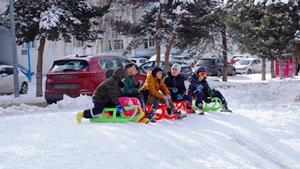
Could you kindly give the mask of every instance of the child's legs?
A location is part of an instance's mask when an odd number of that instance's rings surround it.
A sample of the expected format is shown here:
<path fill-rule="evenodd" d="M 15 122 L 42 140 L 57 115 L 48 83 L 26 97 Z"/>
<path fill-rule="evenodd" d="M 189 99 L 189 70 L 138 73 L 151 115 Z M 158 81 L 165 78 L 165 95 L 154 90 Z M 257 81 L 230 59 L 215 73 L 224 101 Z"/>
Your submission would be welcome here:
<path fill-rule="evenodd" d="M 172 100 L 173 99 L 168 99 L 164 100 L 166 104 L 168 104 L 171 108 L 172 110 L 176 110 L 176 108 Z"/>
<path fill-rule="evenodd" d="M 192 97 L 188 95 L 184 95 L 183 100 L 187 100 L 192 106 Z"/>
<path fill-rule="evenodd" d="M 89 109 L 84 110 L 83 114 L 84 113 L 83 117 L 86 118 L 92 118 L 102 113 L 103 109 L 105 108 L 106 104 L 97 102 L 94 102 L 94 108 L 90 109 Z"/>
<path fill-rule="evenodd" d="M 216 97 L 220 99 L 223 105 L 227 105 L 227 103 L 224 97 L 218 90 L 214 90 L 214 93 L 212 97 Z"/>
<path fill-rule="evenodd" d="M 161 101 L 161 99 L 154 97 L 150 95 L 149 94 L 147 101 L 147 103 L 152 105 L 151 108 L 150 114 L 151 113 L 155 113 L 159 104 Z"/>
<path fill-rule="evenodd" d="M 202 105 L 203 98 L 204 100 L 204 96 L 203 92 L 199 91 L 198 90 L 195 94 L 196 99 L 195 106 L 198 106 L 200 102 Z"/>

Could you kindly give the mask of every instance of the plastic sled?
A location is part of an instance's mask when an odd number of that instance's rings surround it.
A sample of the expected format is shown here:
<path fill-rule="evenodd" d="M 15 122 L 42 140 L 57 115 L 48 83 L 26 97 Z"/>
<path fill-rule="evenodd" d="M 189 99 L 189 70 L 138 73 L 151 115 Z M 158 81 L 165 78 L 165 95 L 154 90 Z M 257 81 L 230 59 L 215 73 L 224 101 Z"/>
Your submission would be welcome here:
<path fill-rule="evenodd" d="M 202 110 L 205 112 L 210 112 L 217 111 L 221 110 L 222 106 L 222 102 L 219 98 L 215 97 L 211 98 L 208 98 L 212 101 L 209 103 L 207 103 L 203 101 L 203 106 Z M 195 110 L 199 110 L 200 109 L 196 106 L 193 106 L 194 111 Z"/>
<path fill-rule="evenodd" d="M 170 106 L 165 104 L 160 103 L 157 108 L 156 112 L 155 113 L 155 118 L 156 120 L 160 120 L 164 119 L 173 120 L 178 118 L 178 114 L 174 114 L 168 115 L 167 112 L 167 108 L 170 108 Z M 147 112 L 150 112 L 151 108 L 151 105 L 149 104 L 147 104 Z"/>
<path fill-rule="evenodd" d="M 142 108 L 141 108 L 139 100 L 137 98 L 125 97 L 120 97 L 119 100 L 120 104 L 124 107 L 124 111 L 123 113 L 119 113 L 117 112 L 117 108 L 104 108 L 104 109 L 101 114 L 94 118 L 91 118 L 90 121 L 93 122 L 102 122 L 121 123 L 126 123 L 130 121 L 135 122 L 147 123 L 150 120 L 146 118 L 145 119 L 145 114 Z"/>
<path fill-rule="evenodd" d="M 178 110 L 188 113 L 195 113 L 193 109 L 193 108 L 192 104 L 188 101 L 186 100 L 182 100 L 184 101 L 175 101 L 174 104 L 177 109 Z"/>

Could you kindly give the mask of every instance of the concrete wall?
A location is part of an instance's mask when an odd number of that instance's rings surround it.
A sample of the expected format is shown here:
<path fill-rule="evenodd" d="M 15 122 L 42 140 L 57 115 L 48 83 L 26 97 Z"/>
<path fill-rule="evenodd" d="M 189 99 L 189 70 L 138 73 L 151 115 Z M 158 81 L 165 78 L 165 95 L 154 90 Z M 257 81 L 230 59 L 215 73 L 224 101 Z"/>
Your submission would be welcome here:
<path fill-rule="evenodd" d="M 9 66 L 12 62 L 12 56 L 11 41 L 11 37 L 9 35 L 9 30 L 3 27 L 0 27 L 0 64 L 9 64 Z"/>

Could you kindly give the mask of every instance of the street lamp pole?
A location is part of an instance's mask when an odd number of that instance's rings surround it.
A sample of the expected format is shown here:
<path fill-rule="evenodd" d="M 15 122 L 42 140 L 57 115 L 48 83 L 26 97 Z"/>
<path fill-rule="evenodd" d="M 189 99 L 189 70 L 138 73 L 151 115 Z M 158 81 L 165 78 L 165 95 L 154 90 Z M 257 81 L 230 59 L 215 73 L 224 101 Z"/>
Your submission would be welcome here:
<path fill-rule="evenodd" d="M 12 61 L 13 65 L 14 81 L 14 91 L 15 97 L 19 97 L 19 84 L 18 73 L 17 64 L 16 47 L 16 42 L 15 25 L 14 7 L 14 0 L 10 0 L 9 3 L 10 22 L 10 25 L 11 23 L 10 29 L 12 37 Z"/>

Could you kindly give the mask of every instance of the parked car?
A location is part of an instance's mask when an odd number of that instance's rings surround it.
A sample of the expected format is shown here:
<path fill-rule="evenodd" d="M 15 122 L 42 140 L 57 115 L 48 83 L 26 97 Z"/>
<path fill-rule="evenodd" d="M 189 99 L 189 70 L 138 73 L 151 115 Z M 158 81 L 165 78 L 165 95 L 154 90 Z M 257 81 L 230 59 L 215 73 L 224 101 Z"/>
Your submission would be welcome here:
<path fill-rule="evenodd" d="M 138 67 L 142 65 L 144 63 L 148 61 L 149 59 L 141 57 L 134 57 L 129 60 L 134 63 L 138 66 Z"/>
<path fill-rule="evenodd" d="M 189 79 L 188 78 L 192 72 L 192 68 L 189 65 L 175 61 L 170 61 L 170 67 L 175 63 L 177 63 L 181 65 L 181 73 L 184 77 L 185 79 Z M 139 70 L 145 73 L 147 73 L 153 69 L 155 66 L 156 68 L 156 62 L 154 61 L 151 61 L 147 62 L 143 64 L 139 67 Z M 165 66 L 165 62 L 164 61 L 160 61 L 159 67 L 161 67 L 164 71 Z M 165 77 L 167 72 L 163 72 Z"/>
<path fill-rule="evenodd" d="M 197 62 L 195 66 L 195 70 L 196 70 L 200 67 L 204 67 L 208 75 L 213 76 L 222 76 L 223 69 L 224 65 L 224 60 L 219 58 L 202 58 Z M 234 66 L 232 64 L 228 63 L 228 75 L 232 75 L 232 76 L 236 75 L 236 71 Z"/>
<path fill-rule="evenodd" d="M 73 55 L 54 61 L 54 62 L 50 70 L 47 74 L 45 96 L 45 98 L 48 104 L 54 103 L 58 101 L 63 99 L 63 95 L 65 94 L 72 97 L 76 97 L 82 94 L 91 95 L 95 89 L 105 78 L 105 74 L 107 69 L 116 69 L 120 67 L 124 67 L 127 63 L 131 63 L 130 61 L 118 56 L 83 56 Z M 146 77 L 145 73 L 140 72 L 134 77 L 138 80 L 142 80 L 145 81 Z"/>
<path fill-rule="evenodd" d="M 255 55 L 247 54 L 234 54 L 232 57 L 232 59 L 230 61 L 231 64 L 235 65 L 240 59 L 255 58 L 256 56 Z"/>
<path fill-rule="evenodd" d="M 156 54 L 152 56 L 151 56 L 149 60 L 150 61 L 156 61 L 157 55 Z M 165 60 L 165 54 L 163 53 L 161 53 L 161 57 L 160 60 L 163 61 Z M 174 61 L 174 57 L 176 57 L 174 55 L 170 54 L 170 59 L 168 60 L 173 61 Z"/>
<path fill-rule="evenodd" d="M 13 70 L 13 66 L 5 65 L 0 65 L 0 94 L 10 94 L 14 93 L 14 79 Z M 27 94 L 28 90 L 28 81 L 25 75 L 19 71 L 18 75 L 19 85 L 19 93 L 22 94 Z"/>
<path fill-rule="evenodd" d="M 237 73 L 245 73 L 249 74 L 254 73 L 260 73 L 262 70 L 262 61 L 261 59 L 253 58 L 249 58 L 247 59 L 240 59 L 235 65 L 235 66 Z"/>
<path fill-rule="evenodd" d="M 193 67 L 195 63 L 195 60 L 192 58 L 188 56 L 184 56 L 180 55 L 181 56 L 175 56 L 173 57 L 175 61 L 187 63 L 186 64 Z"/>

